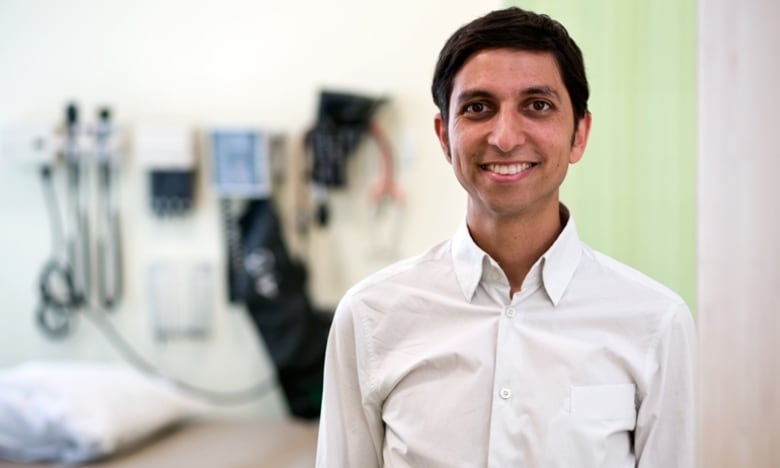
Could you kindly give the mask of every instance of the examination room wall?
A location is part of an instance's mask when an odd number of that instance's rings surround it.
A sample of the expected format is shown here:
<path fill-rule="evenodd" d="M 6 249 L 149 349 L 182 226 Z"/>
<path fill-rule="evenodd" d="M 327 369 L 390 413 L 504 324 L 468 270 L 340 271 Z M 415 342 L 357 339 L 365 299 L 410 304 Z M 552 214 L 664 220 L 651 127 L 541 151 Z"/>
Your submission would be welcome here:
<path fill-rule="evenodd" d="M 0 12 L 0 126 L 23 124 L 61 125 L 66 102 L 78 102 L 83 120 L 93 121 L 97 106 L 110 105 L 126 138 L 142 125 L 181 126 L 197 132 L 216 125 L 247 125 L 275 131 L 286 137 L 285 181 L 277 186 L 274 194 L 293 253 L 305 260 L 310 272 L 310 294 L 321 307 L 332 307 L 346 288 L 367 273 L 397 258 L 413 254 L 450 235 L 462 217 L 465 200 L 434 138 L 429 83 L 436 56 L 447 35 L 464 22 L 501 5 L 495 0 L 369 2 L 356 0 L 285 2 L 226 0 L 170 1 L 2 0 Z M 226 300 L 225 247 L 217 197 L 210 186 L 208 161 L 200 154 L 195 202 L 189 215 L 160 219 L 149 210 L 147 175 L 128 146 L 121 163 L 120 178 L 125 295 L 110 320 L 138 352 L 169 375 L 218 390 L 241 389 L 271 374 L 268 357 L 245 313 Z M 121 360 L 120 355 L 88 320 L 80 317 L 69 335 L 53 341 L 35 326 L 39 274 L 52 253 L 51 234 L 37 162 L 0 153 L 0 366 L 31 359 Z M 397 179 L 404 193 L 404 205 L 392 204 L 379 209 L 367 202 L 367 187 L 378 172 L 378 150 L 365 142 L 351 161 L 348 187 L 332 196 L 331 221 L 326 228 L 313 227 L 303 236 L 295 229 L 296 205 L 300 192 L 302 134 L 314 121 L 318 93 L 321 87 L 389 97 L 378 116 L 395 149 Z M 207 309 L 208 333 L 205 338 L 155 340 L 147 282 L 148 268 L 156 262 L 209 265 L 214 277 Z M 281 412 L 280 395 L 256 402 L 260 414 Z M 174 283 L 170 294 L 192 293 L 191 284 Z"/>

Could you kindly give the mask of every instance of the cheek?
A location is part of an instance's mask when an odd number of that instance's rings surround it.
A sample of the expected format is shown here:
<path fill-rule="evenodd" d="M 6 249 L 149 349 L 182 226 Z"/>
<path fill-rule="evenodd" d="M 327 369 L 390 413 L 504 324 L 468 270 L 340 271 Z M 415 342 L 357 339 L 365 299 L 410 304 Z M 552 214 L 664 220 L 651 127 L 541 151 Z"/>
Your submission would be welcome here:
<path fill-rule="evenodd" d="M 451 160 L 455 174 L 463 174 L 467 166 L 467 162 L 464 155 L 456 152 L 452 155 Z"/>
<path fill-rule="evenodd" d="M 545 149 L 549 157 L 554 160 L 553 166 L 557 168 L 568 164 L 573 154 L 572 151 L 573 148 L 568 135 L 561 132 L 547 131 L 539 134 L 537 142 L 539 146 Z"/>
<path fill-rule="evenodd" d="M 449 137 L 448 141 L 450 146 L 451 153 L 457 153 L 463 155 L 468 155 L 473 153 L 479 144 L 479 129 L 478 129 L 456 124 L 451 126 L 448 133 Z"/>
<path fill-rule="evenodd" d="M 471 178 L 474 170 L 473 158 L 468 151 L 461 147 L 455 147 L 459 149 L 452 152 L 450 161 L 454 173 L 457 179 L 462 183 L 467 179 Z"/>

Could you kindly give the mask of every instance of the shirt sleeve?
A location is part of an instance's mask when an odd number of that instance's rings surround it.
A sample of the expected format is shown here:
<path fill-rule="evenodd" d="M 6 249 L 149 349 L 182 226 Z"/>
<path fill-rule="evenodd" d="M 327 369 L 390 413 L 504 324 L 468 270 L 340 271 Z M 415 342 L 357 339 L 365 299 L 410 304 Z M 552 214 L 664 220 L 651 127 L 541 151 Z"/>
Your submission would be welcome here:
<path fill-rule="evenodd" d="M 695 329 L 692 316 L 684 304 L 678 304 L 662 327 L 656 344 L 649 357 L 648 388 L 639 406 L 635 436 L 635 451 L 637 459 L 637 468 L 695 468 L 695 386 L 696 342 Z"/>
<path fill-rule="evenodd" d="M 323 401 L 319 426 L 316 468 L 377 468 L 382 466 L 383 425 L 380 404 L 371 403 L 370 358 L 360 320 L 354 310 L 352 297 L 346 296 L 340 303 L 335 314 L 328 341 L 325 361 L 324 376 Z"/>

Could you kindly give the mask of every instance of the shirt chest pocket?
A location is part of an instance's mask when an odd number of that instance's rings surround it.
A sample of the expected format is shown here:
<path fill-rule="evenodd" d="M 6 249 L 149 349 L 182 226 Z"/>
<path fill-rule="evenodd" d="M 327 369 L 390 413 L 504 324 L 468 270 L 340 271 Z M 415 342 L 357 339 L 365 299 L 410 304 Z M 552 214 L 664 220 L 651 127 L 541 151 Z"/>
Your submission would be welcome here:
<path fill-rule="evenodd" d="M 616 385 L 571 386 L 570 413 L 571 417 L 583 420 L 621 421 L 629 424 L 633 427 L 636 420 L 636 388 L 634 384 L 620 384 Z"/>
<path fill-rule="evenodd" d="M 632 433 L 636 426 L 636 387 L 632 384 L 614 385 L 573 386 L 569 389 L 570 395 L 559 416 L 553 419 L 544 453 L 544 463 L 539 465 L 547 468 L 594 467 L 614 467 L 635 466 L 632 455 Z"/>

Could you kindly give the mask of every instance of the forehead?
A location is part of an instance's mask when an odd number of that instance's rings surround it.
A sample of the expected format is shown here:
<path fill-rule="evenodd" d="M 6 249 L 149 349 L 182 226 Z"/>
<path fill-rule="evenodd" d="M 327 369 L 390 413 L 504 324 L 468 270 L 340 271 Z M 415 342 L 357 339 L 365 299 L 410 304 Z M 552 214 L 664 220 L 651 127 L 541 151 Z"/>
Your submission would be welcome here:
<path fill-rule="evenodd" d="M 567 95 L 557 62 L 553 54 L 549 52 L 530 51 L 506 48 L 482 50 L 469 57 L 455 76 L 453 81 L 452 100 L 457 100 L 459 95 L 465 91 L 480 90 L 491 92 L 503 92 L 518 93 L 528 88 L 541 87 L 547 87 L 553 89 L 562 96 Z"/>

